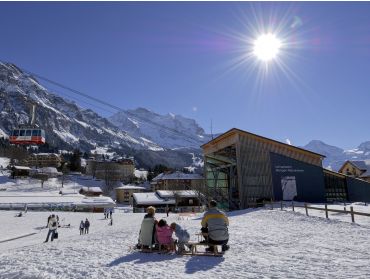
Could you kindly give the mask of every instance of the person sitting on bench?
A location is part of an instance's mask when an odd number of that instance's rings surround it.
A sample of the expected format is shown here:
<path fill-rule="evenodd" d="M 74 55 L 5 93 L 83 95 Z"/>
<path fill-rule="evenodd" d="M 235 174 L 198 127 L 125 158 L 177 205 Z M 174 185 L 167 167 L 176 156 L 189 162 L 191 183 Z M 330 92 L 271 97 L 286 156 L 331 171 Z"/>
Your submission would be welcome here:
<path fill-rule="evenodd" d="M 165 220 L 161 219 L 156 226 L 156 234 L 158 243 L 167 250 L 171 252 L 175 250 L 174 241 L 172 237 L 173 232 L 174 230 L 169 226 Z"/>
<path fill-rule="evenodd" d="M 204 214 L 201 224 L 202 228 L 201 229 L 202 233 L 208 233 L 205 234 L 207 243 L 215 245 L 222 245 L 222 251 L 225 251 L 229 249 L 229 246 L 227 245 L 229 237 L 228 230 L 229 221 L 225 213 L 217 209 L 217 203 L 214 199 L 209 202 L 209 209 Z M 210 245 L 211 246 L 205 250 L 213 252 L 214 250 L 214 246 Z"/>
<path fill-rule="evenodd" d="M 155 232 L 155 227 L 158 222 L 157 221 L 154 216 L 155 214 L 156 209 L 151 206 L 146 209 L 147 213 L 144 217 L 144 218 L 141 225 L 139 236 L 139 242 L 137 245 L 138 248 L 150 248 L 156 243 Z"/>

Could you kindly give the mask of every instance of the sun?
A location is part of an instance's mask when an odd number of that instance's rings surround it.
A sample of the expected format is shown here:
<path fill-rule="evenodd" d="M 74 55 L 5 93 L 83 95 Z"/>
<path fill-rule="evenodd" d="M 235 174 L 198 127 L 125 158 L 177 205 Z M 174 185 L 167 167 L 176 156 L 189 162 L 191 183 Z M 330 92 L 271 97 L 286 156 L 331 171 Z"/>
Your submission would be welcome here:
<path fill-rule="evenodd" d="M 270 33 L 266 33 L 268 34 L 263 34 L 258 37 L 254 42 L 253 53 L 257 58 L 265 62 L 267 62 L 274 59 L 278 54 L 280 50 L 282 43 L 281 45 L 281 40 L 277 38 L 274 34 Z"/>

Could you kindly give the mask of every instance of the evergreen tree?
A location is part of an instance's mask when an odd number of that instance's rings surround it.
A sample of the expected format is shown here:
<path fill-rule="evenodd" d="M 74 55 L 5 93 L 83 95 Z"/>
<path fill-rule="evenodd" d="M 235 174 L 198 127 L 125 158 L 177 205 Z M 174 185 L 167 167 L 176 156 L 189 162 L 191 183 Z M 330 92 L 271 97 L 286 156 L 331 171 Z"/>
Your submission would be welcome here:
<path fill-rule="evenodd" d="M 73 152 L 73 154 L 70 159 L 70 162 L 69 167 L 71 171 L 75 171 L 80 172 L 81 170 L 81 153 L 79 149 L 75 149 Z"/>

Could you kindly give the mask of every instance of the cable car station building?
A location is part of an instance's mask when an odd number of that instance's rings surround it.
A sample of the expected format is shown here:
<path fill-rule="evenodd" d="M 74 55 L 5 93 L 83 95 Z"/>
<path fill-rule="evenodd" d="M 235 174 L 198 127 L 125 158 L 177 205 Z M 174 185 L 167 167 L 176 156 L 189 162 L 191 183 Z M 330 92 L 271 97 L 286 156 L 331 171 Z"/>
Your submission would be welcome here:
<path fill-rule="evenodd" d="M 348 178 L 342 174 L 323 169 L 322 161 L 325 156 L 300 148 L 247 132 L 239 129 L 233 128 L 202 146 L 204 155 L 204 168 L 206 184 L 206 196 L 216 199 L 224 209 L 233 210 L 254 207 L 264 200 L 292 200 L 306 202 L 348 201 L 355 197 L 359 201 L 370 201 L 370 184 L 358 179 Z"/>

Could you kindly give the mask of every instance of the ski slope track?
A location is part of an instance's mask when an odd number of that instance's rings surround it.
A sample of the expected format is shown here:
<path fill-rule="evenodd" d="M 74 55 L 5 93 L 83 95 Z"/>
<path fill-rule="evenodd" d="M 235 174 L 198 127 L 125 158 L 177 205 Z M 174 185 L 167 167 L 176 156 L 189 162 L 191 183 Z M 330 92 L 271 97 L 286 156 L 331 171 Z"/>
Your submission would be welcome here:
<path fill-rule="evenodd" d="M 230 220 L 230 249 L 223 257 L 185 256 L 138 252 L 131 249 L 137 241 L 140 224 L 144 214 L 119 212 L 114 214 L 114 226 L 108 226 L 109 221 L 104 219 L 102 213 L 81 213 L 57 212 L 63 224 L 71 223 L 71 228 L 59 228 L 59 239 L 48 243 L 42 243 L 45 239 L 47 231 L 44 227 L 49 212 L 29 212 L 19 218 L 14 217 L 17 212 L 7 211 L 0 211 L 1 235 L 4 239 L 34 230 L 36 234 L 0 244 L 0 278 L 200 278 L 370 278 L 369 244 L 370 221 L 360 224 L 317 217 L 308 217 L 298 212 L 261 209 L 259 210 L 246 210 L 228 213 Z M 174 214 L 167 218 L 161 213 L 156 213 L 157 219 L 166 218 L 169 223 L 176 222 L 188 229 L 192 236 L 199 231 L 201 214 L 187 217 Z M 90 234 L 79 236 L 78 223 L 87 217 L 91 222 Z"/>

